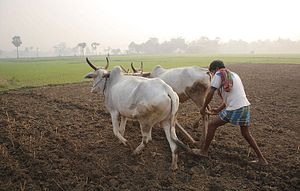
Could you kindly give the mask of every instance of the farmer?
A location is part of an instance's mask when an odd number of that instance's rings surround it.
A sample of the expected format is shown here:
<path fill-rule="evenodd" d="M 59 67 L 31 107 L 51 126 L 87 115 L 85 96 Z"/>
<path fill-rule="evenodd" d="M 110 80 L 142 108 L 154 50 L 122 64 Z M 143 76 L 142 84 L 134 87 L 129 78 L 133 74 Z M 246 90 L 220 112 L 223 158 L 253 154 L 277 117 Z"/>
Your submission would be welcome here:
<path fill-rule="evenodd" d="M 215 60 L 210 64 L 209 69 L 213 76 L 211 83 L 211 87 L 207 95 L 206 94 L 205 102 L 200 111 L 202 115 L 206 113 L 213 115 L 219 115 L 215 119 L 209 122 L 207 135 L 205 140 L 201 146 L 201 150 L 197 149 L 193 149 L 193 153 L 199 155 L 207 157 L 208 155 L 208 149 L 210 144 L 214 137 L 216 129 L 221 126 L 227 123 L 230 123 L 234 125 L 239 125 L 241 130 L 242 135 L 250 145 L 255 152 L 259 160 L 251 161 L 253 162 L 265 165 L 269 164 L 262 154 L 255 140 L 252 136 L 249 131 L 250 121 L 250 103 L 247 98 L 244 89 L 242 82 L 240 78 L 236 73 L 232 72 L 226 68 L 223 62 L 219 60 Z M 211 101 L 216 90 L 220 92 L 223 99 L 223 103 L 217 108 L 211 109 L 210 111 L 206 111 L 207 106 Z"/>

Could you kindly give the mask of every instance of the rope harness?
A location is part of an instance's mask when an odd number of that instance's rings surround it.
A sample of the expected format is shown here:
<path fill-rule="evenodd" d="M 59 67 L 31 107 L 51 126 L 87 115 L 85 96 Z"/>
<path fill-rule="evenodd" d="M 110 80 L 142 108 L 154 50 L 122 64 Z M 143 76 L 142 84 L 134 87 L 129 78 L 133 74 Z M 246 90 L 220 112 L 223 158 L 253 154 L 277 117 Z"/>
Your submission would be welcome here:
<path fill-rule="evenodd" d="M 107 76 L 103 76 L 105 77 L 102 77 L 102 79 L 98 81 L 95 85 L 92 86 L 95 87 L 101 82 L 103 82 L 101 81 L 105 79 L 104 88 L 103 89 L 103 93 L 102 91 L 103 95 L 104 95 L 106 87 L 108 77 Z"/>
<path fill-rule="evenodd" d="M 103 91 L 103 95 L 104 95 L 106 88 L 107 81 L 108 77 L 104 77 L 105 79 L 105 81 Z"/>

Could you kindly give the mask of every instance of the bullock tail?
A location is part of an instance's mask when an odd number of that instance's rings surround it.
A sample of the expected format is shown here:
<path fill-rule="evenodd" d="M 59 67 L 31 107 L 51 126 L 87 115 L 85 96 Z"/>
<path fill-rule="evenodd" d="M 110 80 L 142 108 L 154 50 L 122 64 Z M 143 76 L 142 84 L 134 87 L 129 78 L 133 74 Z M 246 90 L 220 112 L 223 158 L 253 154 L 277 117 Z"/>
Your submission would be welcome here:
<path fill-rule="evenodd" d="M 172 92 L 169 92 L 168 95 L 170 97 L 171 101 L 171 126 L 170 130 L 171 138 L 177 145 L 186 150 L 188 151 L 192 150 L 189 147 L 180 140 L 178 138 L 176 134 L 175 126 L 176 124 L 176 117 L 179 105 L 179 99 L 176 93 L 173 92 L 173 89 Z"/>

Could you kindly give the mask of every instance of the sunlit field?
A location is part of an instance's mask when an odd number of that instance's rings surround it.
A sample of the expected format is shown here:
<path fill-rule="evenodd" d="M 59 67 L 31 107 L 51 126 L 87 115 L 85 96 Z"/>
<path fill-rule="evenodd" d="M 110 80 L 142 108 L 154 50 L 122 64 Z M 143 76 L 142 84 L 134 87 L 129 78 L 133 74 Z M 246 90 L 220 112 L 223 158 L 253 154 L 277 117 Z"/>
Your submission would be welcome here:
<path fill-rule="evenodd" d="M 0 91 L 19 88 L 39 86 L 53 84 L 76 83 L 84 81 L 83 76 L 92 69 L 85 63 L 85 57 L 55 57 L 53 58 L 48 58 L 4 59 L 0 59 Z M 147 56 L 143 55 L 127 55 L 123 56 L 110 56 L 110 64 L 109 69 L 116 65 L 121 65 L 125 68 L 130 69 L 130 63 L 133 62 L 136 67 L 139 67 L 142 61 L 144 66 L 144 71 L 151 71 L 154 66 L 159 64 L 167 68 L 186 66 L 196 66 L 207 67 L 210 62 L 215 59 L 221 59 L 227 64 L 234 64 L 238 63 L 247 64 L 300 64 L 300 55 L 212 55 L 206 56 L 184 55 L 171 55 L 155 56 L 151 55 Z M 89 56 L 90 59 L 95 65 L 100 67 L 106 64 L 105 56 Z"/>

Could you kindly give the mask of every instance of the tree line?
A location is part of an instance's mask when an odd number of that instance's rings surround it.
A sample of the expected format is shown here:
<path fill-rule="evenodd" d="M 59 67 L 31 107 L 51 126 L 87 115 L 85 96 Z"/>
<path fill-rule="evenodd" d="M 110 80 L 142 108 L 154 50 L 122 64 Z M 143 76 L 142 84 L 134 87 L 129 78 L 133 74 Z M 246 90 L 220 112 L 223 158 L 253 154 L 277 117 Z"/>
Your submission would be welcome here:
<path fill-rule="evenodd" d="M 256 54 L 254 53 L 260 54 L 279 53 L 286 54 L 284 53 L 300 54 L 300 40 L 296 41 L 293 41 L 289 39 L 283 39 L 279 38 L 276 40 L 260 40 L 251 42 L 247 42 L 242 40 L 230 40 L 227 42 L 222 42 L 220 38 L 210 39 L 204 36 L 196 40 L 190 42 L 186 42 L 185 38 L 174 38 L 168 41 L 160 43 L 158 38 L 150 38 L 145 42 L 138 44 L 134 42 L 131 42 L 128 47 L 128 53 L 145 54 L 156 54 L 177 53 L 200 54 Z"/>
<path fill-rule="evenodd" d="M 127 50 L 122 50 L 119 48 L 114 48 L 108 47 L 104 48 L 102 53 L 98 49 L 101 43 L 93 42 L 89 45 L 85 42 L 78 43 L 75 47 L 69 48 L 65 42 L 61 42 L 53 47 L 54 56 L 83 56 L 87 55 L 110 54 L 116 55 L 121 54 L 172 54 L 176 53 L 197 54 L 287 54 L 300 54 L 300 40 L 296 41 L 279 38 L 276 40 L 259 40 L 251 42 L 247 42 L 242 40 L 230 40 L 227 42 L 222 42 L 221 38 L 210 39 L 204 36 L 196 40 L 188 42 L 185 39 L 180 37 L 171 39 L 160 43 L 158 38 L 153 37 L 148 39 L 148 40 L 139 44 L 134 42 L 129 43 Z M 31 57 L 39 57 L 39 48 L 29 47 L 25 47 L 23 52 Z M 12 44 L 17 48 L 17 58 L 19 58 L 19 48 L 22 44 L 21 37 L 15 35 L 12 39 Z M 5 52 L 0 50 L 0 56 Z"/>

